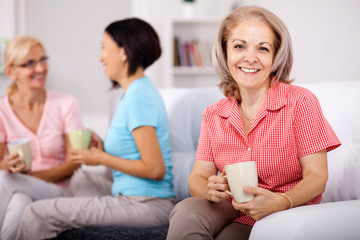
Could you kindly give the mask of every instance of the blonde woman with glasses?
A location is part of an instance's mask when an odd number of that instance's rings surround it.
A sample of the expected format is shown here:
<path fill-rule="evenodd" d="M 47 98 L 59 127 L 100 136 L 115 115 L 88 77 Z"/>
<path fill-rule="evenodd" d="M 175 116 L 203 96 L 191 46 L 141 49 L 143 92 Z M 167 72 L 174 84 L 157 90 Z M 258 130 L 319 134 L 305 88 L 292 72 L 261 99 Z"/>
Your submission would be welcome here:
<path fill-rule="evenodd" d="M 47 56 L 44 47 L 40 41 L 31 37 L 24 36 L 13 39 L 8 45 L 4 53 L 5 72 L 12 82 L 8 88 L 6 96 L 0 100 L 0 232 L 0 240 L 15 239 L 19 222 L 25 207 L 35 200 L 59 197 L 63 195 L 67 180 L 80 165 L 68 160 L 69 144 L 67 133 L 72 129 L 83 128 L 80 114 L 78 101 L 72 95 L 65 95 L 50 91 L 45 88 L 48 70 Z M 20 159 L 18 154 L 9 154 L 7 150 L 7 144 L 12 141 L 24 138 L 29 139 L 32 152 L 32 166 L 29 171 L 25 171 L 25 164 L 18 164 Z"/>

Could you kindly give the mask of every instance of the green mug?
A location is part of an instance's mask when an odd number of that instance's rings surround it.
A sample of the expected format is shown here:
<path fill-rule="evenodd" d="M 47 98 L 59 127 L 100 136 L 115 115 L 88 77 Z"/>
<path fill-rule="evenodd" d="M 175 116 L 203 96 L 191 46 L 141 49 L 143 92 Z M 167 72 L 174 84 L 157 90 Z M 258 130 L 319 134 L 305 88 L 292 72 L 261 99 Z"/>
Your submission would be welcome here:
<path fill-rule="evenodd" d="M 69 133 L 69 138 L 71 146 L 74 149 L 87 149 L 90 147 L 91 137 L 91 130 L 87 129 L 74 129 L 76 130 L 71 130 Z"/>

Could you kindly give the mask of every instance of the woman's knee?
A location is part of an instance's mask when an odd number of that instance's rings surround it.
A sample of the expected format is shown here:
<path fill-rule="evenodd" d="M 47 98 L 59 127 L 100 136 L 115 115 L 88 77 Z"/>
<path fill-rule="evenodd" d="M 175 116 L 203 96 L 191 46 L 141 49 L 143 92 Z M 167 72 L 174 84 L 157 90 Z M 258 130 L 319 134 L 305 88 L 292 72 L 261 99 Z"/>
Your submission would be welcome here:
<path fill-rule="evenodd" d="M 184 219 L 183 216 L 190 217 L 192 217 L 190 215 L 196 216 L 200 206 L 205 203 L 206 200 L 200 198 L 194 197 L 190 197 L 192 198 L 187 198 L 176 204 L 172 211 L 170 215 L 170 220 L 172 220 L 172 218 L 177 218 L 178 215 L 180 217 L 178 218 Z"/>
<path fill-rule="evenodd" d="M 170 224 L 174 226 L 180 226 L 185 228 L 190 225 L 193 226 L 197 225 L 199 226 L 203 225 L 207 225 L 206 219 L 202 217 L 209 207 L 210 203 L 206 200 L 201 198 L 195 197 L 190 197 L 192 198 L 187 198 L 176 204 L 172 211 L 170 215 Z"/>
<path fill-rule="evenodd" d="M 15 239 L 16 233 L 23 213 L 27 206 L 31 204 L 32 203 L 32 199 L 26 194 L 22 192 L 17 192 L 12 195 L 8 204 L 1 228 L 0 235 L 0 239 Z"/>
<path fill-rule="evenodd" d="M 47 213 L 47 212 L 45 207 L 40 203 L 44 201 L 45 200 L 38 200 L 40 201 L 36 201 L 30 204 L 24 209 L 23 214 L 21 220 L 22 225 L 24 223 L 31 224 L 31 222 L 36 220 L 48 218 L 47 217 L 46 215 L 43 215 Z"/>

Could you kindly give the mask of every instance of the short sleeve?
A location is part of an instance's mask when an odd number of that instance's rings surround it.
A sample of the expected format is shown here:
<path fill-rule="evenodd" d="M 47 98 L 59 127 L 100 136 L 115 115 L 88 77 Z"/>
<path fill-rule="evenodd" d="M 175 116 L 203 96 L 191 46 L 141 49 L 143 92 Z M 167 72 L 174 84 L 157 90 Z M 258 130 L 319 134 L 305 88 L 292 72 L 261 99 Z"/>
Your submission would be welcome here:
<path fill-rule="evenodd" d="M 196 160 L 213 161 L 214 161 L 214 158 L 212 152 L 210 140 L 207 130 L 208 128 L 207 123 L 206 110 L 204 111 L 202 120 L 200 134 L 197 150 L 196 156 Z"/>
<path fill-rule="evenodd" d="M 314 94 L 307 94 L 299 103 L 296 109 L 294 123 L 294 127 L 295 135 L 299 157 L 301 157 L 315 153 L 321 150 L 326 149 L 330 151 L 340 146 L 341 144 L 338 138 L 333 130 L 330 125 L 325 118 L 322 112 L 319 101 Z"/>
<path fill-rule="evenodd" d="M 128 115 L 127 126 L 130 132 L 139 127 L 144 126 L 149 126 L 156 127 L 159 117 L 159 113 L 151 100 L 146 96 L 142 94 L 138 93 L 132 95 L 127 101 L 127 105 L 126 103 Z"/>
<path fill-rule="evenodd" d="M 64 128 L 66 133 L 67 133 L 71 130 L 76 129 L 80 129 L 84 128 L 83 122 L 82 122 L 80 110 L 79 105 L 79 103 L 76 98 L 70 95 L 65 95 L 63 101 L 61 104 Z"/>

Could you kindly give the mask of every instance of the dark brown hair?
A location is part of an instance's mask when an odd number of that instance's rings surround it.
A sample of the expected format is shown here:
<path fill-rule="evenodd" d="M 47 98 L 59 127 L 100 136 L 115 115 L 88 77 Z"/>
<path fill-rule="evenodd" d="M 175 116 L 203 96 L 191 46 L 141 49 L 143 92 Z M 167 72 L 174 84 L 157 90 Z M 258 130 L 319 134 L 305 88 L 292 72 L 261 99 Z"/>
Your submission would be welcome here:
<path fill-rule="evenodd" d="M 144 70 L 158 59 L 161 55 L 161 49 L 159 37 L 151 25 L 144 21 L 140 19 L 136 18 L 130 18 L 118 21 L 109 24 L 104 31 L 109 34 L 119 47 L 123 47 L 129 64 L 128 71 L 129 76 L 133 74 L 137 71 L 138 67 L 142 67 Z M 119 87 L 118 83 L 112 80 L 113 88 Z"/>

